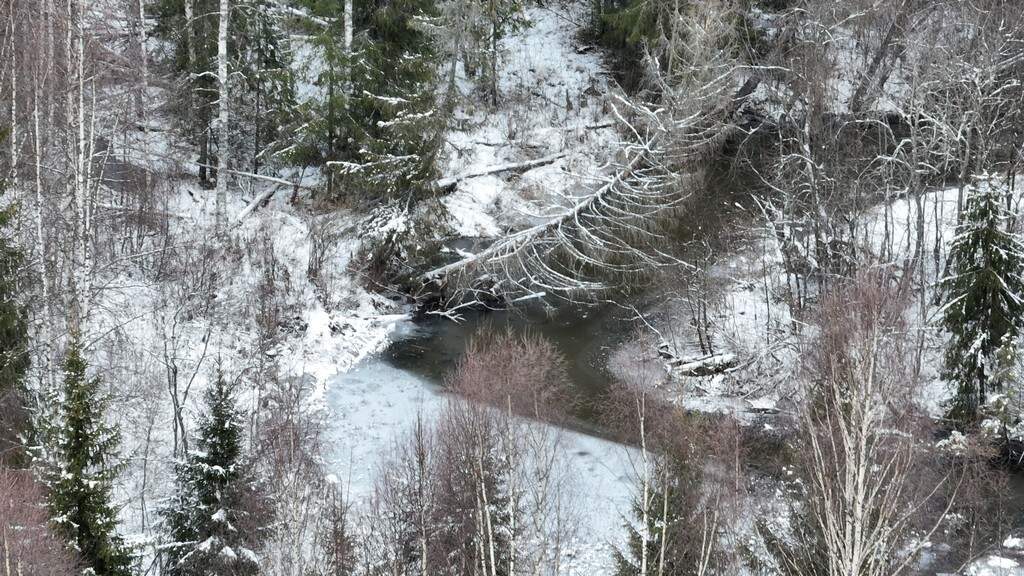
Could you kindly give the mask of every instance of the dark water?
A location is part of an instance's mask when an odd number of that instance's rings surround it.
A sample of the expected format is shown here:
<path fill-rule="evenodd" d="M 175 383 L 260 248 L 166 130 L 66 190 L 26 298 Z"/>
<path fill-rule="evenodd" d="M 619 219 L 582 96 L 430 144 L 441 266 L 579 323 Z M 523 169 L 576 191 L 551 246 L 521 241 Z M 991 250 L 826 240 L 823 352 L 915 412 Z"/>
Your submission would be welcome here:
<path fill-rule="evenodd" d="M 601 399 L 611 380 L 606 368 L 608 354 L 637 330 L 634 310 L 609 304 L 592 307 L 563 305 L 553 313 L 535 305 L 513 311 L 472 312 L 459 324 L 441 318 L 421 323 L 389 347 L 384 357 L 393 365 L 441 385 L 463 353 L 471 337 L 480 329 L 526 331 L 541 335 L 554 344 L 566 358 L 569 380 L 577 399 L 576 424 L 582 431 L 600 434 L 599 412 Z M 724 160 L 708 167 L 703 182 L 698 181 L 681 209 L 667 218 L 663 244 L 657 248 L 688 262 L 706 264 L 713 255 L 728 256 L 755 213 L 748 209 L 761 181 L 748 169 L 737 169 Z M 642 285 L 630 288 L 631 294 L 616 297 L 619 302 L 646 310 L 667 292 L 677 292 L 685 281 L 682 276 L 663 271 L 655 272 Z M 472 239 L 459 239 L 450 245 L 473 252 L 483 248 L 480 242 Z"/>
<path fill-rule="evenodd" d="M 464 322 L 456 323 L 447 319 L 437 318 L 418 323 L 410 331 L 399 335 L 386 351 L 384 357 L 390 364 L 441 385 L 454 368 L 473 336 L 480 330 L 497 331 L 509 330 L 515 333 L 528 333 L 542 336 L 551 342 L 564 355 L 570 388 L 574 393 L 577 406 L 570 427 L 592 435 L 603 436 L 599 413 L 601 400 L 612 378 L 605 368 L 610 351 L 632 334 L 633 326 L 630 313 L 619 307 L 606 305 L 597 307 L 566 307 L 553 313 L 535 308 L 512 311 L 484 311 L 467 314 Z"/>

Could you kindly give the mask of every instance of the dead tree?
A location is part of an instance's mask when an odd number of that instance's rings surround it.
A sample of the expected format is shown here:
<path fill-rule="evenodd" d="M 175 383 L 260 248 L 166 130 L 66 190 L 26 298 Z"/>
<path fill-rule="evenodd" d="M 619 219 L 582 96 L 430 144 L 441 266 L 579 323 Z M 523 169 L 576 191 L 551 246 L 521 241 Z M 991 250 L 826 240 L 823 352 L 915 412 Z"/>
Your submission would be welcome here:
<path fill-rule="evenodd" d="M 442 292 L 449 297 L 445 307 L 464 305 L 466 301 L 496 297 L 509 301 L 531 296 L 548 296 L 580 301 L 602 296 L 622 281 L 638 278 L 654 269 L 680 264 L 664 249 L 665 239 L 658 221 L 682 206 L 699 179 L 703 160 L 718 153 L 722 143 L 738 131 L 736 114 L 752 90 L 750 82 L 737 89 L 739 66 L 731 52 L 733 28 L 729 23 L 731 14 L 728 2 L 714 2 L 701 17 L 683 18 L 679 26 L 686 28 L 671 47 L 674 63 L 671 74 L 662 77 L 658 103 L 633 102 L 621 97 L 612 107 L 625 138 L 620 159 L 602 185 L 567 199 L 566 205 L 553 207 L 554 215 L 546 221 L 498 239 L 488 248 L 422 274 L 420 278 L 427 292 Z"/>

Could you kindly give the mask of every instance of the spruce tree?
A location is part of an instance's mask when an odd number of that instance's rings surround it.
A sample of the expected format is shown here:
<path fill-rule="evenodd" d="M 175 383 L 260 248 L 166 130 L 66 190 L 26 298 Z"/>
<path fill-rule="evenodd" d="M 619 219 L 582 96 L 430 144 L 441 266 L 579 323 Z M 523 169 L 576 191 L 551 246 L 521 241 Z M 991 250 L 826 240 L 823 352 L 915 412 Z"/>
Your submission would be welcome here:
<path fill-rule="evenodd" d="M 949 272 L 940 284 L 944 299 L 943 326 L 952 334 L 946 350 L 944 377 L 957 386 L 956 393 L 949 406 L 948 416 L 963 426 L 969 426 L 977 421 L 979 407 L 984 404 L 988 393 L 1001 387 L 999 366 L 1006 362 L 1005 354 L 1013 349 L 1019 334 L 1024 306 L 1024 278 L 1020 275 L 1024 264 L 1024 247 L 1008 226 L 1011 216 L 1005 205 L 1006 189 L 987 175 L 976 179 L 969 189 L 962 218 L 951 247 L 948 262 Z"/>
<path fill-rule="evenodd" d="M 27 422 L 26 410 L 23 401 L 22 389 L 24 377 L 29 365 L 27 350 L 27 329 L 24 309 L 17 298 L 20 293 L 19 282 L 24 280 L 21 270 L 23 258 L 10 236 L 8 231 L 15 209 L 14 205 L 0 209 L 0 462 L 10 462 L 20 455 L 18 436 L 23 432 Z M 5 182 L 0 178 L 0 196 L 3 195 Z M 0 145 L 4 140 L 4 134 L 0 133 Z"/>
<path fill-rule="evenodd" d="M 117 453 L 120 436 L 119 429 L 104 422 L 104 411 L 109 401 L 100 391 L 101 379 L 87 377 L 87 368 L 77 336 L 73 336 L 66 352 L 62 393 L 57 412 L 58 421 L 47 435 L 50 450 L 49 505 L 57 530 L 79 554 L 86 566 L 97 576 L 126 576 L 131 573 L 132 555 L 116 531 L 117 511 L 111 501 L 113 482 L 122 467 Z"/>
<path fill-rule="evenodd" d="M 316 80 L 318 91 L 297 106 L 295 140 L 288 150 L 288 159 L 297 164 L 323 166 L 327 196 L 368 204 L 395 199 L 420 199 L 429 194 L 437 176 L 436 161 L 447 119 L 437 108 L 436 81 L 438 51 L 437 34 L 440 15 L 434 0 L 371 0 L 354 3 L 352 53 L 346 51 L 344 0 L 303 0 L 299 3 L 314 16 L 326 22 L 310 31 L 319 71 Z"/>
<path fill-rule="evenodd" d="M 371 200 L 401 197 L 419 199 L 427 195 L 436 176 L 436 162 L 444 120 L 436 109 L 435 91 L 436 77 L 435 49 L 431 26 L 439 18 L 434 0 L 374 0 L 366 16 L 366 29 L 357 37 L 351 71 L 351 94 L 347 108 L 348 132 L 345 144 L 348 160 L 341 172 L 349 177 L 344 179 L 351 192 L 361 192 Z"/>
<path fill-rule="evenodd" d="M 699 472 L 679 458 L 668 457 L 653 468 L 647 508 L 647 524 L 643 527 L 644 514 L 642 498 L 638 495 L 633 504 L 634 521 L 627 525 L 629 536 L 626 548 L 615 552 L 616 575 L 621 576 L 634 576 L 640 573 L 645 553 L 648 573 L 655 573 L 662 560 L 661 552 L 664 539 L 664 563 L 661 573 L 666 576 L 696 574 L 700 558 L 700 548 L 695 546 L 703 535 L 697 517 L 701 487 Z M 646 535 L 646 544 L 642 534 L 641 529 Z"/>
<path fill-rule="evenodd" d="M 243 460 L 242 445 L 243 419 L 235 405 L 233 387 L 218 369 L 217 377 L 205 393 L 206 412 L 200 425 L 197 447 L 177 468 L 176 493 L 162 513 L 170 542 L 163 547 L 165 554 L 164 563 L 166 574 L 178 576 L 243 576 L 258 573 L 259 561 L 256 552 L 260 528 L 263 524 L 263 500 Z"/>
<path fill-rule="evenodd" d="M 337 0 L 322 0 L 308 8 L 316 15 L 326 20 L 327 26 L 317 26 L 312 30 L 311 43 L 319 65 L 315 83 L 318 88 L 318 93 L 299 105 L 297 115 L 301 122 L 294 132 L 293 144 L 288 153 L 288 159 L 294 164 L 306 166 L 324 166 L 328 163 L 340 161 L 353 155 L 349 150 L 349 123 L 347 115 L 350 59 L 344 45 L 345 22 L 343 10 L 344 2 Z M 334 171 L 326 171 L 326 192 L 332 197 L 336 195 Z"/>
<path fill-rule="evenodd" d="M 177 103 L 184 133 L 199 149 L 199 175 L 202 182 L 208 185 L 218 149 L 232 145 L 233 157 L 249 164 L 240 168 L 260 172 L 282 147 L 282 127 L 290 125 L 295 106 L 294 77 L 291 71 L 288 43 L 272 5 L 268 0 L 235 0 L 232 4 L 228 48 L 232 115 L 239 121 L 231 123 L 230 143 L 216 142 L 213 126 L 216 108 L 220 96 L 216 73 L 219 9 L 217 0 L 159 0 L 156 7 L 157 25 L 153 32 L 156 37 L 169 41 L 174 50 L 172 68 L 179 78 Z M 185 2 L 190 2 L 194 17 L 190 24 L 185 21 Z"/>
<path fill-rule="evenodd" d="M 248 161 L 249 166 L 240 168 L 259 174 L 272 162 L 275 154 L 284 148 L 285 127 L 290 124 L 295 113 L 295 89 L 287 34 L 283 32 L 268 0 L 241 0 L 236 3 L 232 14 L 231 27 L 232 41 L 228 43 L 234 54 L 231 69 L 236 71 L 237 85 L 233 91 L 234 109 L 237 119 L 231 143 L 235 158 Z"/>
<path fill-rule="evenodd" d="M 213 122 L 218 94 L 216 71 L 218 8 L 215 0 L 159 0 L 155 10 L 157 25 L 153 31 L 155 37 L 168 41 L 173 48 L 172 68 L 179 78 L 177 89 L 177 105 L 182 128 L 186 137 L 199 148 L 198 171 L 201 184 L 210 186 L 213 148 Z M 193 17 L 191 21 L 186 20 L 185 3 L 189 3 Z"/>

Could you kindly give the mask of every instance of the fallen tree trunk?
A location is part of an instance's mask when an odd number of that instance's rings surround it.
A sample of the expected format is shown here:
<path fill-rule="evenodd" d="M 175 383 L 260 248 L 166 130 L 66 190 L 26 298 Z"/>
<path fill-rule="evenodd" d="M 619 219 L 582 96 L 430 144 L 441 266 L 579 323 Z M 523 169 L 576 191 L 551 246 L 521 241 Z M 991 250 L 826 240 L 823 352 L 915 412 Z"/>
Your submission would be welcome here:
<path fill-rule="evenodd" d="M 732 118 L 761 82 L 757 75 L 748 77 L 728 102 L 704 117 L 712 119 L 702 125 L 691 117 L 682 119 L 677 126 L 666 126 L 655 111 L 633 110 L 653 121 L 653 125 L 642 134 L 616 112 L 617 120 L 633 132 L 637 140 L 629 149 L 627 160 L 605 184 L 590 194 L 574 199 L 575 203 L 563 213 L 545 222 L 501 238 L 482 251 L 424 273 L 420 277 L 421 282 L 445 289 L 447 276 L 496 263 L 502 270 L 506 282 L 525 291 L 545 291 L 549 293 L 606 289 L 605 283 L 583 277 L 578 268 L 588 266 L 616 273 L 634 273 L 657 266 L 659 261 L 669 260 L 678 263 L 654 245 L 650 247 L 651 255 L 630 242 L 630 236 L 650 241 L 657 236 L 644 229 L 645 223 L 667 209 L 677 206 L 688 193 L 677 179 L 680 173 L 676 167 L 665 167 L 665 152 L 701 159 L 710 150 L 717 150 L 738 128 Z M 555 252 L 574 260 L 578 269 L 555 268 L 544 263 Z M 609 264 L 594 252 L 603 251 L 621 260 L 633 258 L 635 265 Z M 508 260 L 531 260 L 536 265 L 507 265 Z"/>
<path fill-rule="evenodd" d="M 550 164 L 566 156 L 568 154 L 563 152 L 528 161 L 496 165 L 472 171 L 455 176 L 442 178 L 434 182 L 433 189 L 440 191 L 446 191 L 453 188 L 463 181 L 468 179 L 506 172 L 512 171 L 525 170 L 543 165 Z"/>
<path fill-rule="evenodd" d="M 668 362 L 673 375 L 686 377 L 705 376 L 720 374 L 739 365 L 737 355 L 730 353 L 715 354 L 700 358 L 685 358 L 672 360 Z"/>
<path fill-rule="evenodd" d="M 536 238 L 577 219 L 582 212 L 594 205 L 602 202 L 605 196 L 628 177 L 641 163 L 646 154 L 646 150 L 641 150 L 635 154 L 622 170 L 610 181 L 593 193 L 585 197 L 572 208 L 560 216 L 541 224 L 516 232 L 497 241 L 486 249 L 454 262 L 424 273 L 421 277 L 422 282 L 428 283 L 444 277 L 454 272 L 471 267 L 474 263 L 509 257 Z"/>
<path fill-rule="evenodd" d="M 265 191 L 259 195 L 242 210 L 238 214 L 235 219 L 236 222 L 241 222 L 256 209 L 268 201 L 273 196 L 276 190 L 272 188 Z"/>

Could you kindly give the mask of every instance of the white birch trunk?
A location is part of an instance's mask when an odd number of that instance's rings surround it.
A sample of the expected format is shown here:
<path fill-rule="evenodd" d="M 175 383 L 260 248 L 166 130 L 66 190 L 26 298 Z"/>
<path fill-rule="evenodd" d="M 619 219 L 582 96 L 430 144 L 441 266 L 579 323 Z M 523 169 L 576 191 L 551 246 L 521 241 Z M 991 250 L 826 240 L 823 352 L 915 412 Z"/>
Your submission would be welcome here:
<path fill-rule="evenodd" d="M 139 24 L 138 34 L 140 65 L 140 74 L 141 92 L 137 103 L 138 107 L 138 113 L 145 129 L 148 130 L 148 119 L 146 111 L 146 99 L 148 88 L 148 34 L 146 28 L 145 0 L 137 0 L 137 4 Z"/>
<path fill-rule="evenodd" d="M 354 29 L 353 12 L 353 4 L 352 0 L 345 0 L 344 11 L 345 22 L 344 27 L 344 46 L 346 55 L 350 57 L 352 53 L 353 33 Z"/>
<path fill-rule="evenodd" d="M 186 64 L 186 69 L 189 74 L 193 72 L 192 67 L 195 63 L 194 37 L 193 28 L 194 8 L 193 10 L 192 0 L 185 0 L 184 4 L 185 30 L 188 60 Z"/>
<path fill-rule="evenodd" d="M 86 127 L 87 122 L 84 95 L 85 72 L 84 67 L 84 24 L 82 16 L 83 8 L 79 5 L 77 10 L 76 75 L 76 87 L 77 95 L 75 124 L 77 124 L 77 155 L 75 175 L 75 194 L 78 261 L 75 264 L 75 293 L 79 323 L 84 321 L 88 313 L 87 309 L 90 287 L 91 254 L 90 247 L 90 234 L 91 226 L 89 193 L 91 157 L 91 131 L 87 140 Z"/>
<path fill-rule="evenodd" d="M 218 42 L 218 83 L 219 87 L 217 129 L 218 146 L 217 163 L 218 169 L 216 185 L 216 217 L 218 230 L 222 229 L 225 217 L 228 174 L 228 158 L 229 152 L 228 133 L 229 113 L 227 45 L 228 40 L 229 0 L 220 0 Z"/>
<path fill-rule="evenodd" d="M 648 576 L 648 549 L 650 538 L 649 532 L 650 522 L 649 512 L 651 496 L 650 468 L 646 443 L 645 416 L 645 398 L 642 393 L 637 400 L 641 452 L 642 474 L 641 479 L 642 483 L 641 504 L 641 524 L 639 533 L 641 540 L 641 555 L 639 576 Z"/>
<path fill-rule="evenodd" d="M 41 293 L 41 300 L 42 318 L 39 324 L 39 338 L 38 355 L 34 362 L 40 369 L 40 373 L 45 378 L 44 387 L 47 391 L 53 389 L 53 372 L 50 368 L 50 328 L 53 324 L 50 314 L 51 308 L 47 267 L 47 254 L 44 230 L 42 165 L 42 148 L 40 126 L 40 113 L 39 109 L 40 93 L 37 83 L 35 90 L 33 111 L 34 133 L 35 163 L 35 216 L 36 248 L 38 252 L 37 263 Z"/>
<path fill-rule="evenodd" d="M 12 0 L 10 7 L 11 16 L 10 29 L 11 73 L 10 71 L 11 103 L 10 109 L 11 117 L 11 124 L 10 145 L 11 175 L 16 203 L 20 193 L 18 175 L 18 123 L 17 112 L 18 88 L 17 84 L 18 72 L 17 48 L 14 38 L 18 36 L 17 23 L 17 9 L 16 2 Z"/>

